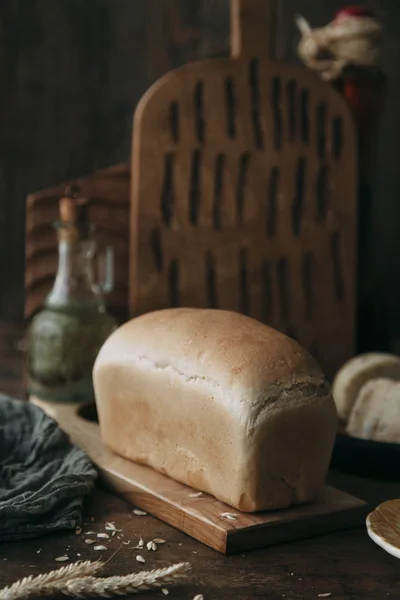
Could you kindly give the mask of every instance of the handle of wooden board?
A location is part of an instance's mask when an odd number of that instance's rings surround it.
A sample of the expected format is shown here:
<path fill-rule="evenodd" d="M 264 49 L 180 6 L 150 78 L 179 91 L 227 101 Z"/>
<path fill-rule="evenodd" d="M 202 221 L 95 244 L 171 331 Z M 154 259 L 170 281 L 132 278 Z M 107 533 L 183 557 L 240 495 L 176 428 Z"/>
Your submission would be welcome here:
<path fill-rule="evenodd" d="M 78 404 L 70 403 L 58 403 L 41 400 L 34 396 L 30 396 L 29 401 L 39 407 L 49 416 L 55 420 L 66 433 L 72 436 L 74 432 L 82 430 L 82 428 L 88 432 L 93 432 L 98 430 L 98 423 L 86 418 L 83 413 L 90 411 L 91 408 L 94 407 L 94 403 L 82 403 Z"/>
<path fill-rule="evenodd" d="M 276 6 L 277 0 L 231 0 L 231 54 L 233 58 L 259 56 L 260 54 L 260 49 L 265 48 L 266 55 L 270 57 L 274 56 L 275 37 L 274 33 L 276 29 Z"/>

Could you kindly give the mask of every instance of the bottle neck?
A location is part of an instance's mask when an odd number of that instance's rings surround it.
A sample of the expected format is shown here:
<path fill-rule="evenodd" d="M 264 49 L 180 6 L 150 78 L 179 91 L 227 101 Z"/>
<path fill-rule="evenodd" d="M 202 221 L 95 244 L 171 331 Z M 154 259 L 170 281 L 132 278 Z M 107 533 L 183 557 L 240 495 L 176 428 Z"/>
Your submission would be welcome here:
<path fill-rule="evenodd" d="M 94 282 L 93 271 L 93 258 L 95 251 L 95 243 L 90 240 L 80 240 L 78 236 L 59 235 L 58 256 L 58 268 L 53 287 L 46 300 L 46 305 L 50 307 L 74 311 L 95 310 L 103 310 L 104 305 Z"/>

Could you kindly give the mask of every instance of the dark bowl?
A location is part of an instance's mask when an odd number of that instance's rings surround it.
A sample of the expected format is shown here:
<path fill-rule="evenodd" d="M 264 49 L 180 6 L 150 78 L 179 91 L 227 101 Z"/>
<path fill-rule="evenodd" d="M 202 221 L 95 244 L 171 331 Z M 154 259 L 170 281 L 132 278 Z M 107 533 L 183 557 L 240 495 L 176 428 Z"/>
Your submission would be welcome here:
<path fill-rule="evenodd" d="M 335 443 L 331 463 L 331 468 L 335 470 L 350 474 L 382 480 L 397 482 L 400 481 L 400 444 L 379 442 L 361 439 L 342 434 L 338 434 Z"/>

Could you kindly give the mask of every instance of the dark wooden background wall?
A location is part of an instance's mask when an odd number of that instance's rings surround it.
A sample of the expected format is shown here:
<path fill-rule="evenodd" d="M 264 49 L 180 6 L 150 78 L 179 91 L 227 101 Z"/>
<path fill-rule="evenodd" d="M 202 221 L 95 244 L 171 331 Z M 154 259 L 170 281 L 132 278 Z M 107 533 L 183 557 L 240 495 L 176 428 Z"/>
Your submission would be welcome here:
<path fill-rule="evenodd" d="M 159 76 L 175 66 L 206 56 L 222 54 L 228 52 L 229 0 L 0 0 L 0 319 L 20 319 L 23 311 L 24 209 L 27 193 L 128 159 L 130 150 L 132 114 L 138 100 L 148 86 Z M 389 90 L 379 134 L 376 188 L 374 194 L 374 228 L 372 238 L 376 267 L 381 275 L 394 332 L 400 328 L 397 308 L 400 304 L 400 236 L 397 231 L 400 226 L 400 170 L 398 166 L 400 118 L 400 71 L 397 66 L 400 49 L 400 2 L 396 0 L 369 0 L 368 4 L 381 13 L 386 29 L 382 65 L 389 77 Z M 279 58 L 293 60 L 296 35 L 294 15 L 301 12 L 315 26 L 325 24 L 343 3 L 338 0 L 278 0 L 277 53 Z"/>

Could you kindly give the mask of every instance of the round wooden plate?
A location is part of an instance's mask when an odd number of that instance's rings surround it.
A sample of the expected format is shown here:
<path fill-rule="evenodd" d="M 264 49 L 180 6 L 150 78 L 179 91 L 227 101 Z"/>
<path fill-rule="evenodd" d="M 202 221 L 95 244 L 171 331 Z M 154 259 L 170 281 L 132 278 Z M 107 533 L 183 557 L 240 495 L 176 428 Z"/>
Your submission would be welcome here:
<path fill-rule="evenodd" d="M 369 514 L 366 521 L 368 534 L 372 540 L 387 552 L 396 558 L 400 558 L 400 533 L 398 525 L 400 518 L 400 499 L 395 499 L 380 504 L 373 512 Z"/>

